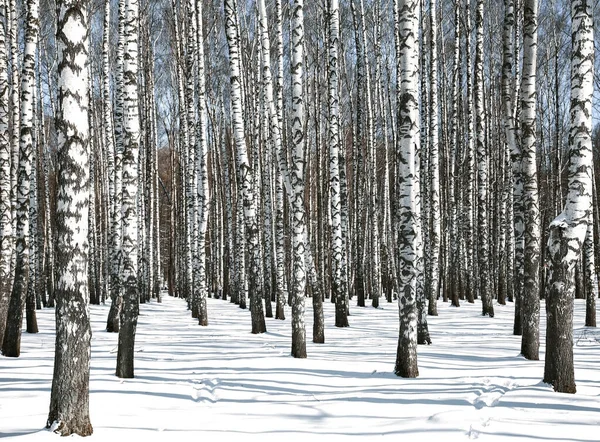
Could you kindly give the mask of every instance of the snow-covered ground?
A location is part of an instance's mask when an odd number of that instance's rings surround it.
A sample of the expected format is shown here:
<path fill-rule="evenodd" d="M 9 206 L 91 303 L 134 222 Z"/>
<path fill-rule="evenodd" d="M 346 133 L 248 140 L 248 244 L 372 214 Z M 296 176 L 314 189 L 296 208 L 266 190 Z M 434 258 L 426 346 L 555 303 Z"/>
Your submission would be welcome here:
<path fill-rule="evenodd" d="M 91 416 L 94 432 L 89 441 L 256 441 L 319 440 L 333 441 L 351 439 L 370 440 L 385 437 L 394 440 L 416 441 L 503 440 L 600 441 L 600 331 L 583 327 L 584 303 L 576 300 L 575 351 L 577 395 L 558 394 L 541 381 L 543 370 L 545 323 L 543 303 L 541 361 L 527 361 L 519 356 L 520 338 L 512 335 L 513 305 L 495 306 L 496 318 L 480 317 L 480 303 L 453 308 L 439 302 L 439 316 L 428 318 L 433 345 L 419 347 L 419 378 L 402 380 L 393 374 L 397 341 L 398 305 L 383 303 L 380 309 L 351 307 L 350 328 L 335 329 L 333 304 L 325 302 L 326 344 L 312 344 L 312 309 L 307 299 L 307 321 L 308 359 L 300 360 L 290 357 L 290 313 L 286 321 L 267 320 L 268 334 L 251 335 L 249 312 L 225 301 L 208 299 L 210 327 L 200 327 L 190 317 L 184 301 L 165 296 L 163 304 L 142 304 L 136 343 L 136 379 L 122 380 L 114 377 L 117 335 L 104 332 L 108 306 L 92 306 L 93 340 L 90 392 Z M 0 438 L 19 441 L 43 441 L 58 437 L 44 429 L 49 403 L 54 350 L 53 310 L 46 309 L 37 313 L 41 332 L 36 335 L 23 334 L 21 358 L 15 359 L 0 357 Z"/>

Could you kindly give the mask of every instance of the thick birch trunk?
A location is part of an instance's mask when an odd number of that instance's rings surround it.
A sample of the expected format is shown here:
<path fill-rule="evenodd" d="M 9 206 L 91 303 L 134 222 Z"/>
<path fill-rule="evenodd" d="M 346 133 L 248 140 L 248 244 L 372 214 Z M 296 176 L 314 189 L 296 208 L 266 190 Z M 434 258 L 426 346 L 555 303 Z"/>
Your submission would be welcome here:
<path fill-rule="evenodd" d="M 88 268 L 88 216 L 90 195 L 89 190 L 89 146 L 88 97 L 89 79 L 86 67 L 88 50 L 88 26 L 87 1 L 59 1 L 58 42 L 61 61 L 59 65 L 59 112 L 56 119 L 60 152 L 57 215 L 57 249 L 56 272 L 57 287 L 56 294 L 56 347 L 49 415 L 47 421 L 47 427 L 63 436 L 74 434 L 85 436 L 91 435 L 93 431 L 89 415 L 89 382 L 91 347 L 91 330 L 89 317 Z"/>
<path fill-rule="evenodd" d="M 548 281 L 549 289 L 546 301 L 547 317 L 546 352 L 544 374 L 544 382 L 552 384 L 557 392 L 575 393 L 576 389 L 575 383 L 573 358 L 573 271 L 580 255 L 587 231 L 592 209 L 592 169 L 593 163 L 591 134 L 594 67 L 593 63 L 594 43 L 592 20 L 592 3 L 586 0 L 572 0 L 571 5 L 572 29 L 570 131 L 569 136 L 569 178 L 567 200 L 562 213 L 551 222 L 547 248 L 550 264 Z"/>

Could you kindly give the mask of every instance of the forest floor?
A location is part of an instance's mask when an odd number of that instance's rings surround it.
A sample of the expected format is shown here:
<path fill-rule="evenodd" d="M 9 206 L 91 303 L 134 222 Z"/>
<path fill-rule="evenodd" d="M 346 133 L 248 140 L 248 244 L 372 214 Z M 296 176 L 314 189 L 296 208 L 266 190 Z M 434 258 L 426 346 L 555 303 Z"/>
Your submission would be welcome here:
<path fill-rule="evenodd" d="M 433 346 L 419 346 L 419 378 L 401 379 L 393 375 L 398 333 L 398 304 L 383 303 L 380 309 L 351 307 L 350 328 L 335 329 L 333 304 L 325 302 L 326 344 L 312 344 L 312 308 L 307 298 L 307 360 L 290 358 L 291 311 L 286 306 L 286 321 L 267 319 L 267 334 L 251 335 L 249 312 L 225 301 L 208 299 L 209 327 L 201 327 L 190 317 L 185 301 L 165 296 L 163 303 L 142 304 L 136 339 L 135 379 L 122 380 L 114 377 L 118 335 L 104 332 L 108 306 L 91 306 L 93 334 L 90 391 L 90 408 L 94 433 L 88 440 L 105 442 L 136 441 L 184 441 L 225 440 L 260 441 L 378 439 L 382 437 L 411 441 L 456 441 L 474 439 L 489 441 L 547 440 L 552 441 L 600 441 L 600 330 L 584 327 L 584 301 L 575 301 L 575 372 L 578 394 L 572 395 L 554 393 L 549 385 L 542 383 L 545 334 L 545 308 L 542 302 L 541 361 L 528 361 L 519 355 L 520 337 L 512 336 L 513 305 L 495 305 L 496 317 L 481 317 L 481 303 L 453 308 L 439 300 L 439 317 L 428 317 Z M 38 310 L 39 335 L 23 334 L 21 358 L 15 359 L 0 357 L 0 438 L 17 441 L 45 441 L 59 437 L 43 429 L 48 412 L 53 364 L 54 340 L 54 310 Z"/>

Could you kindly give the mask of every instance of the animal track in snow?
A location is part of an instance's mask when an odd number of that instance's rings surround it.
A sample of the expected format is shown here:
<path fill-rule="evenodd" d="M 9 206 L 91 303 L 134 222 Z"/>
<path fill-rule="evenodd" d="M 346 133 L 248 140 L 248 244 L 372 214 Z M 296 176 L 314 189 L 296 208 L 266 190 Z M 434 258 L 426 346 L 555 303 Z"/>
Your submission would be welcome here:
<path fill-rule="evenodd" d="M 192 399 L 196 402 L 204 402 L 215 403 L 218 401 L 218 397 L 216 396 L 215 391 L 219 383 L 219 379 L 204 379 L 200 380 L 191 380 L 193 390 L 191 394 Z"/>

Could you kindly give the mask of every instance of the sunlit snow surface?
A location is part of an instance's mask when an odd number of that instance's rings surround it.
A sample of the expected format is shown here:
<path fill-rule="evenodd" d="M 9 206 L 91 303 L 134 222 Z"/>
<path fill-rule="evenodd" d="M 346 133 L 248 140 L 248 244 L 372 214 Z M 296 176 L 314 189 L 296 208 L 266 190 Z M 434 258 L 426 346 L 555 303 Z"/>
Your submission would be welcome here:
<path fill-rule="evenodd" d="M 287 321 L 267 320 L 268 334 L 251 335 L 249 312 L 224 301 L 208 299 L 210 327 L 200 327 L 189 315 L 184 301 L 164 296 L 164 304 L 142 304 L 136 346 L 135 379 L 121 380 L 114 376 L 117 336 L 103 331 L 109 306 L 91 306 L 93 334 L 90 407 L 94 434 L 87 440 L 113 442 L 123 441 L 283 441 L 303 439 L 307 441 L 367 440 L 446 441 L 476 439 L 487 441 L 549 440 L 554 441 L 600 441 L 600 331 L 583 327 L 584 301 L 576 301 L 575 351 L 577 395 L 558 394 L 542 382 L 544 345 L 538 362 L 527 361 L 519 356 L 520 337 L 512 336 L 513 305 L 495 306 L 496 318 L 480 317 L 481 303 L 452 308 L 439 301 L 439 317 L 428 318 L 433 346 L 419 346 L 419 379 L 398 379 L 393 373 L 397 340 L 398 314 L 397 303 L 383 303 L 381 309 L 351 307 L 350 328 L 335 329 L 333 304 L 325 301 L 326 345 L 307 344 L 308 360 L 290 358 L 290 310 L 286 307 Z M 0 357 L 0 439 L 21 441 L 60 440 L 44 428 L 49 405 L 54 346 L 53 309 L 38 311 L 39 335 L 23 335 L 21 358 L 15 359 Z M 307 301 L 307 339 L 312 339 L 312 305 Z M 545 333 L 545 321 L 542 317 L 542 344 Z"/>

